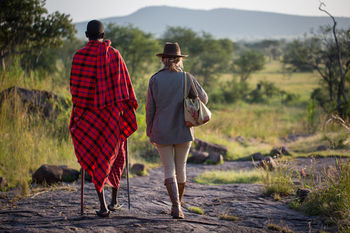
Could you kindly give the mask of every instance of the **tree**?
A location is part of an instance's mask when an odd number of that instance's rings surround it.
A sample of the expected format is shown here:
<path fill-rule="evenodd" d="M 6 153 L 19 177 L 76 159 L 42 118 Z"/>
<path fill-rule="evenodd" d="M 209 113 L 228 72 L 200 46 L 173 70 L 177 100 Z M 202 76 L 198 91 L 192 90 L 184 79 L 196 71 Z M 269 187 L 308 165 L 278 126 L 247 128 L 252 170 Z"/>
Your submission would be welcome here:
<path fill-rule="evenodd" d="M 253 50 L 246 50 L 240 54 L 238 58 L 234 60 L 233 65 L 233 72 L 238 74 L 240 77 L 240 82 L 244 82 L 249 78 L 251 74 L 255 72 L 263 69 L 265 64 L 265 59 L 264 55 L 260 53 Z"/>
<path fill-rule="evenodd" d="M 325 98 L 320 95 L 325 92 L 316 89 L 313 95 L 316 99 L 321 100 L 320 105 L 324 107 L 326 111 L 333 111 L 337 109 L 339 113 L 343 112 L 344 106 L 348 104 L 347 100 L 344 97 L 347 93 L 344 86 L 342 86 L 342 82 L 339 65 L 341 63 L 344 78 L 349 73 L 350 67 L 350 46 L 347 44 L 350 39 L 350 29 L 346 30 L 337 30 L 336 32 L 339 44 L 339 48 L 342 55 L 341 60 L 339 64 L 339 54 L 335 40 L 330 35 L 333 29 L 329 26 L 325 27 L 320 27 L 319 31 L 313 34 L 311 37 L 307 37 L 302 40 L 296 40 L 292 42 L 293 46 L 290 46 L 294 59 L 284 59 L 284 61 L 291 71 L 296 71 L 304 67 L 304 70 L 316 70 L 322 79 L 322 83 L 325 84 L 325 89 L 328 94 L 328 98 Z"/>
<path fill-rule="evenodd" d="M 266 39 L 257 42 L 249 43 L 245 43 L 244 46 L 250 49 L 258 51 L 262 53 L 266 56 L 268 56 L 270 60 L 275 59 L 273 60 L 277 60 L 281 54 L 280 48 L 281 46 L 281 41 L 279 40 L 274 40 Z"/>
<path fill-rule="evenodd" d="M 153 67 L 151 66 L 157 63 L 158 59 L 155 54 L 161 51 L 161 47 L 156 39 L 154 39 L 153 35 L 142 31 L 138 28 L 131 25 L 127 26 L 120 26 L 113 24 L 108 24 L 105 34 L 105 38 L 110 39 L 111 41 L 121 53 L 126 62 L 126 63 L 131 74 L 136 79 L 150 72 Z"/>
<path fill-rule="evenodd" d="M 5 69 L 5 59 L 11 55 L 30 53 L 39 56 L 42 49 L 61 45 L 64 38 L 69 38 L 73 37 L 75 30 L 74 26 L 71 22 L 69 15 L 59 13 L 57 11 L 49 15 L 47 11 L 44 7 L 46 0 L 1 0 L 0 3 L 0 57 L 3 69 Z"/>
<path fill-rule="evenodd" d="M 188 28 L 178 27 L 168 27 L 162 38 L 163 43 L 168 42 L 177 42 L 179 43 L 183 54 L 189 54 L 189 59 L 185 62 L 186 70 L 194 74 L 200 81 L 204 87 L 210 87 L 215 83 L 216 77 L 223 73 L 228 71 L 231 64 L 233 52 L 233 42 L 227 39 L 214 39 L 209 33 L 203 33 L 199 34 Z"/>
<path fill-rule="evenodd" d="M 317 45 L 318 47 L 319 45 L 317 41 L 309 41 L 308 43 L 315 48 L 310 47 L 308 48 L 303 44 L 304 42 L 296 39 L 286 45 L 284 52 L 282 63 L 285 65 L 285 69 L 290 72 L 308 72 L 312 70 L 313 69 L 311 65 L 307 61 L 309 57 L 310 50 L 315 50 Z"/>

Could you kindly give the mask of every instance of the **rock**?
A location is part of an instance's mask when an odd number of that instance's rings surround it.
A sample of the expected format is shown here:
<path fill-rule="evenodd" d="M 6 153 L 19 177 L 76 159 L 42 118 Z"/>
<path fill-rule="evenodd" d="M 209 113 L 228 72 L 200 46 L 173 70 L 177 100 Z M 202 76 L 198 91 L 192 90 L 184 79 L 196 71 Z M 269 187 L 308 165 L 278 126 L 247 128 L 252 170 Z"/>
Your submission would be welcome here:
<path fill-rule="evenodd" d="M 270 155 L 271 156 L 277 158 L 282 157 L 284 155 L 291 155 L 289 151 L 286 147 L 282 146 L 283 147 L 274 148 L 271 150 Z"/>
<path fill-rule="evenodd" d="M 192 152 L 192 153 L 190 157 L 188 157 L 187 162 L 190 163 L 195 163 L 200 164 L 205 162 L 209 156 L 207 152 L 203 152 L 196 151 Z"/>
<path fill-rule="evenodd" d="M 211 153 L 209 152 L 216 152 L 222 155 L 226 155 L 227 153 L 227 149 L 224 145 L 214 144 L 201 140 L 196 138 L 194 141 L 195 145 L 195 149 L 198 151 Z"/>
<path fill-rule="evenodd" d="M 218 153 L 214 152 L 213 152 L 211 153 L 210 153 L 208 157 L 205 161 L 207 164 L 222 164 L 224 161 L 224 159 L 222 155 Z"/>
<path fill-rule="evenodd" d="M 70 169 L 66 166 L 62 166 L 52 165 L 44 164 L 46 165 L 42 165 L 37 171 L 36 170 L 32 176 L 32 180 L 33 182 L 42 184 L 45 183 L 50 185 L 51 184 L 56 183 L 61 181 L 70 182 L 77 180 L 79 178 L 79 174 L 78 170 Z"/>
<path fill-rule="evenodd" d="M 317 147 L 316 150 L 317 151 L 324 151 L 328 149 L 328 147 L 324 145 L 321 145 Z"/>
<path fill-rule="evenodd" d="M 302 189 L 298 188 L 296 192 L 296 196 L 297 196 L 301 203 L 304 202 L 304 201 L 311 192 L 309 189 Z"/>
<path fill-rule="evenodd" d="M 246 144 L 245 139 L 241 136 L 239 136 L 235 138 L 235 141 L 239 142 L 240 144 L 245 145 Z"/>
<path fill-rule="evenodd" d="M 63 172 L 63 168 L 55 165 L 50 165 L 44 164 L 46 165 L 42 165 L 32 176 L 32 178 L 33 182 L 37 183 L 41 183 L 51 184 L 56 183 L 62 180 Z"/>
<path fill-rule="evenodd" d="M 29 113 L 39 113 L 43 116 L 47 118 L 56 118 L 62 107 L 66 110 L 69 108 L 70 100 L 62 97 L 57 96 L 52 93 L 47 91 L 33 90 L 29 90 L 24 88 L 16 87 L 11 87 L 0 92 L 0 107 L 5 99 L 10 100 L 11 105 L 15 105 L 16 99 L 24 106 L 26 107 Z"/>
<path fill-rule="evenodd" d="M 0 177 L 0 190 L 1 190 L 5 189 L 8 185 L 8 184 L 5 178 L 4 177 Z"/>
<path fill-rule="evenodd" d="M 262 153 L 258 152 L 256 153 L 255 153 L 249 156 L 255 161 L 260 161 L 264 159 L 264 155 Z"/>
<path fill-rule="evenodd" d="M 132 173 L 137 175 L 138 176 L 144 176 L 146 173 L 146 169 L 144 164 L 143 164 L 135 163 L 137 164 L 133 164 L 131 168 L 131 171 Z"/>
<path fill-rule="evenodd" d="M 291 154 L 287 148 L 283 146 L 282 145 L 281 150 L 283 155 L 289 155 L 287 156 L 291 155 Z"/>
<path fill-rule="evenodd" d="M 80 172 L 74 169 L 72 169 L 65 167 L 64 169 L 63 167 L 62 181 L 65 182 L 73 182 L 77 180 L 78 180 L 80 173 Z"/>
<path fill-rule="evenodd" d="M 258 163 L 258 167 L 261 167 L 265 169 L 274 170 L 277 166 L 276 162 L 274 160 L 271 156 L 266 156 L 265 158 Z"/>

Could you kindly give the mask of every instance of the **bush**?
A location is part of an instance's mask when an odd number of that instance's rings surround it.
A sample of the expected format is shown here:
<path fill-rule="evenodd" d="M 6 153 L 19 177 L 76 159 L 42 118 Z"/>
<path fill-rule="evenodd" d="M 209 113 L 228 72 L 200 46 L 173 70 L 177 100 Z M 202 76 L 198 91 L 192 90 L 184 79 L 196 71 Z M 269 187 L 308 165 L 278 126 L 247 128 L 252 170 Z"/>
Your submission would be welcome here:
<path fill-rule="evenodd" d="M 345 162 L 346 163 L 339 163 L 338 161 L 338 166 L 336 172 L 327 174 L 323 183 L 318 186 L 318 188 L 314 188 L 313 192 L 309 195 L 305 202 L 302 204 L 301 209 L 306 213 L 310 215 L 320 215 L 326 218 L 329 222 L 337 225 L 339 229 L 349 229 L 350 225 L 350 164 Z"/>
<path fill-rule="evenodd" d="M 265 184 L 265 189 L 264 194 L 270 196 L 277 194 L 280 196 L 287 196 L 291 194 L 295 190 L 295 186 L 292 180 L 292 176 L 291 171 L 282 167 L 278 167 L 275 171 L 270 172 L 266 170 L 266 176 L 264 180 L 263 180 Z"/>

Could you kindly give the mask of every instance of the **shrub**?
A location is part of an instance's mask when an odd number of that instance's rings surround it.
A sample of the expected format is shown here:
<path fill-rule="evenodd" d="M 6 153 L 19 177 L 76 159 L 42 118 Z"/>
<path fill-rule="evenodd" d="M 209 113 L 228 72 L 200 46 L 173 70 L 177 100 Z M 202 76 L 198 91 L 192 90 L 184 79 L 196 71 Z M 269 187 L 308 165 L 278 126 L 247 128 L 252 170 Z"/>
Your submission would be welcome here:
<path fill-rule="evenodd" d="M 266 171 L 266 176 L 264 180 L 265 186 L 264 194 L 270 196 L 277 196 L 275 195 L 283 196 L 287 196 L 291 194 L 295 189 L 295 186 L 292 180 L 292 176 L 291 171 L 282 167 L 278 167 L 275 171 L 269 172 L 271 171 Z"/>
<path fill-rule="evenodd" d="M 330 222 L 337 225 L 339 229 L 349 229 L 350 225 L 350 163 L 338 163 L 337 170 L 333 173 L 326 174 L 324 182 L 316 188 L 314 188 L 313 192 L 309 195 L 305 202 L 301 205 L 301 209 L 306 213 L 310 215 L 320 215 L 326 218 Z"/>

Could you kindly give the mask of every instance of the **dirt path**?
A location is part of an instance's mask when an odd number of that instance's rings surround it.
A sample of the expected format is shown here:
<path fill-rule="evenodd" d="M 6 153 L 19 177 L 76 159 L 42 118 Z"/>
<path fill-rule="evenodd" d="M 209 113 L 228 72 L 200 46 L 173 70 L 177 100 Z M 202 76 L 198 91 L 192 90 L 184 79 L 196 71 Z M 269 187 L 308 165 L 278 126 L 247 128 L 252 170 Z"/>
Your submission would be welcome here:
<path fill-rule="evenodd" d="M 306 216 L 296 211 L 289 209 L 286 201 L 275 202 L 272 198 L 263 196 L 261 190 L 262 186 L 255 184 L 235 184 L 215 186 L 203 185 L 192 182 L 195 176 L 207 170 L 216 169 L 248 169 L 252 168 L 251 162 L 226 162 L 222 165 L 217 166 L 203 165 L 188 165 L 188 185 L 184 199 L 187 206 L 199 206 L 205 211 L 205 215 L 200 215 L 189 212 L 185 207 L 184 212 L 186 220 L 173 220 L 168 213 L 170 209 L 170 202 L 163 184 L 163 170 L 159 168 L 149 171 L 149 176 L 143 177 L 136 177 L 131 179 L 131 212 L 127 211 L 126 180 L 122 179 L 119 200 L 124 206 L 120 211 L 112 213 L 110 217 L 105 219 L 96 217 L 95 211 L 98 207 L 97 197 L 92 183 L 86 183 L 85 190 L 85 215 L 80 217 L 80 200 L 79 183 L 69 185 L 71 190 L 62 190 L 42 192 L 21 200 L 11 207 L 6 197 L 0 200 L 2 204 L 0 212 L 0 232 L 268 232 L 267 224 L 272 223 L 287 227 L 295 232 L 316 232 L 324 228 L 319 218 Z M 238 221 L 232 222 L 218 219 L 221 214 L 229 214 L 239 217 Z M 106 193 L 107 201 L 109 201 L 111 191 L 107 189 Z"/>

